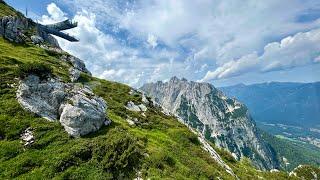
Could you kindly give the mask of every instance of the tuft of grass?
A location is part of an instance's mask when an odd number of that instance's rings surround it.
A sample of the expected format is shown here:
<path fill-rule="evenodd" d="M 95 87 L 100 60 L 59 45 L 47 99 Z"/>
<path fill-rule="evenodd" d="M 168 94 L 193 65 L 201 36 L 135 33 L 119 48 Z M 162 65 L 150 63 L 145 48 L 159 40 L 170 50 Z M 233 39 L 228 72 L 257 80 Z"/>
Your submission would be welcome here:
<path fill-rule="evenodd" d="M 48 65 L 43 63 L 35 62 L 33 63 L 27 63 L 19 65 L 19 67 L 16 73 L 17 73 L 20 78 L 24 78 L 29 75 L 31 74 L 36 75 L 43 79 L 45 79 L 49 77 L 52 73 L 53 72 L 52 68 Z"/>

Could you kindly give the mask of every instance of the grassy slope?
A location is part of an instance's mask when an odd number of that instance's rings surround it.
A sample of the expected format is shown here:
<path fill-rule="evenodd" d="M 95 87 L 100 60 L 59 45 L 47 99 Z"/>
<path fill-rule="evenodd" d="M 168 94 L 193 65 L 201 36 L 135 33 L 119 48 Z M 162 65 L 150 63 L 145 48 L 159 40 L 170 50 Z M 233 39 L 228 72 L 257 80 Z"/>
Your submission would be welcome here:
<path fill-rule="evenodd" d="M 130 178 L 135 177 L 136 171 L 140 170 L 144 176 L 156 179 L 212 179 L 219 176 L 225 179 L 232 179 L 200 146 L 195 135 L 190 132 L 185 126 L 180 124 L 175 118 L 163 115 L 156 107 L 149 107 L 145 118 L 140 114 L 127 111 L 123 106 L 130 100 L 138 103 L 142 101 L 140 95 L 129 95 L 130 87 L 119 83 L 93 78 L 83 75 L 79 83 L 90 85 L 94 90 L 96 94 L 104 98 L 108 104 L 108 118 L 112 120 L 112 124 L 82 138 L 70 138 L 58 122 L 49 122 L 31 113 L 24 111 L 16 101 L 15 94 L 19 77 L 31 71 L 35 73 L 42 73 L 47 69 L 52 69 L 52 76 L 59 77 L 65 82 L 69 82 L 68 72 L 69 64 L 59 61 L 59 55 L 31 45 L 23 45 L 13 44 L 0 37 L 0 179 L 9 179 L 13 178 L 24 179 L 35 179 L 52 178 L 61 179 L 65 178 L 82 179 L 88 178 L 93 179 L 102 179 L 126 177 Z M 218 150 L 222 157 L 233 169 L 241 179 L 252 179 L 258 176 L 270 179 L 287 179 L 287 175 L 283 173 L 275 173 L 261 172 L 254 169 L 247 159 L 236 163 L 230 154 L 222 150 Z M 24 147 L 19 137 L 22 131 L 28 127 L 32 127 L 37 141 L 30 147 Z M 17 12 L 5 5 L 0 0 L 0 16 L 7 15 L 13 15 Z M 139 118 L 139 123 L 134 127 L 129 126 L 125 120 L 127 115 Z"/>
<path fill-rule="evenodd" d="M 1 9 L 0 13 L 0 17 L 5 16 L 11 15 L 14 16 L 21 16 L 22 14 L 16 11 L 15 10 L 15 9 L 5 4 L 3 0 L 0 0 L 0 11 Z"/>
<path fill-rule="evenodd" d="M 69 82 L 67 71 L 69 65 L 58 60 L 60 56 L 31 45 L 19 45 L 10 43 L 0 38 L 0 129 L 0 178 L 42 178 L 46 177 L 69 178 L 89 178 L 104 179 L 108 177 L 135 177 L 135 169 L 139 169 L 144 176 L 158 178 L 197 179 L 201 178 L 206 179 L 219 176 L 228 179 L 232 179 L 201 147 L 195 135 L 190 132 L 187 128 L 172 117 L 164 116 L 156 107 L 149 107 L 145 118 L 138 113 L 130 112 L 124 108 L 125 103 L 131 100 L 138 103 L 142 100 L 140 95 L 129 95 L 130 87 L 119 83 L 83 76 L 80 83 L 87 84 L 93 88 L 96 94 L 103 97 L 108 102 L 108 116 L 112 121 L 111 125 L 103 128 L 97 132 L 82 138 L 70 138 L 58 122 L 49 122 L 23 110 L 15 99 L 16 86 L 18 83 L 19 69 L 35 64 L 43 64 L 52 68 L 53 76 L 61 77 L 62 81 Z M 233 161 L 228 153 L 223 153 L 225 158 L 240 177 L 266 176 L 270 177 L 270 173 L 258 172 L 245 162 L 237 163 Z M 30 148 L 24 148 L 18 136 L 26 127 L 32 127 L 35 133 L 36 141 Z M 138 118 L 141 122 L 134 127 L 130 127 L 125 120 L 128 115 Z"/>

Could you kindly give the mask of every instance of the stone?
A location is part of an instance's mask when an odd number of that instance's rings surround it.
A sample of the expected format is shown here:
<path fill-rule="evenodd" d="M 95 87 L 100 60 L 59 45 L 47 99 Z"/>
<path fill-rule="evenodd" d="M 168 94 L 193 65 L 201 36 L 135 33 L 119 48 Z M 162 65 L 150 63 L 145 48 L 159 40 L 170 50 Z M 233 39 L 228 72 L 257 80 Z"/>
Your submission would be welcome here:
<path fill-rule="evenodd" d="M 147 111 L 147 107 L 143 104 L 141 104 L 137 106 L 141 109 L 140 110 L 144 112 Z"/>
<path fill-rule="evenodd" d="M 23 108 L 51 121 L 59 121 L 69 135 L 77 137 L 99 130 L 98 129 L 106 123 L 106 111 L 107 107 L 106 103 L 102 98 L 95 96 L 91 89 L 89 87 L 71 83 L 63 83 L 58 80 L 50 78 L 49 79 L 41 80 L 38 76 L 30 75 L 21 81 L 17 91 L 17 97 L 18 101 Z"/>
<path fill-rule="evenodd" d="M 39 77 L 34 75 L 30 75 L 20 82 L 17 92 L 17 99 L 23 108 L 27 110 L 37 114 L 42 117 L 50 121 L 56 121 L 59 116 L 58 111 L 61 104 L 65 99 L 66 93 L 64 84 L 58 81 L 52 79 L 51 82 L 45 81 L 41 81 Z"/>
<path fill-rule="evenodd" d="M 72 82 L 74 82 L 78 80 L 81 74 L 81 70 L 80 72 L 79 70 L 72 67 L 69 69 L 69 73 L 71 81 Z"/>
<path fill-rule="evenodd" d="M 270 172 L 272 173 L 276 173 L 280 171 L 277 169 L 271 169 Z"/>
<path fill-rule="evenodd" d="M 104 125 L 107 126 L 111 124 L 111 121 L 107 119 L 104 121 Z"/>
<path fill-rule="evenodd" d="M 84 62 L 80 59 L 70 55 L 66 56 L 61 57 L 64 59 L 62 60 L 64 60 L 71 63 L 74 68 L 79 70 L 80 71 L 91 75 L 90 71 L 86 68 Z"/>
<path fill-rule="evenodd" d="M 32 129 L 33 128 L 29 127 L 28 128 L 24 130 L 22 134 L 21 133 L 20 137 L 24 144 L 24 146 L 28 146 L 32 145 L 35 141 L 34 135 L 33 134 Z"/>
<path fill-rule="evenodd" d="M 34 44 L 40 44 L 44 42 L 43 38 L 39 36 L 35 35 L 34 35 L 30 37 L 32 38 L 31 39 Z"/>
<path fill-rule="evenodd" d="M 143 112 L 147 111 L 147 107 L 143 104 L 135 105 L 135 103 L 131 101 L 129 101 L 125 107 L 129 110 L 132 111 L 138 112 L 142 111 Z"/>
<path fill-rule="evenodd" d="M 86 68 L 84 62 L 82 60 L 71 55 L 63 55 L 61 58 L 62 61 L 65 61 L 71 64 L 73 68 L 74 69 L 87 74 L 91 76 L 91 72 Z M 70 73 L 70 70 L 69 71 Z"/>
<path fill-rule="evenodd" d="M 135 125 L 135 122 L 131 119 L 127 118 L 126 121 L 127 121 L 129 125 Z"/>
<path fill-rule="evenodd" d="M 142 93 L 142 102 L 148 105 L 150 103 L 146 96 L 145 97 L 145 93 Z"/>
<path fill-rule="evenodd" d="M 131 101 L 129 101 L 126 106 L 127 109 L 131 111 L 140 112 L 141 111 L 139 107 L 140 106 L 135 105 L 135 103 Z"/>
<path fill-rule="evenodd" d="M 62 106 L 62 112 L 60 118 L 60 122 L 67 132 L 72 136 L 79 136 L 88 134 L 96 131 L 104 124 L 105 120 L 105 113 L 106 105 L 103 99 L 95 98 L 89 99 L 88 97 L 77 94 L 68 99 L 72 104 L 67 103 Z"/>

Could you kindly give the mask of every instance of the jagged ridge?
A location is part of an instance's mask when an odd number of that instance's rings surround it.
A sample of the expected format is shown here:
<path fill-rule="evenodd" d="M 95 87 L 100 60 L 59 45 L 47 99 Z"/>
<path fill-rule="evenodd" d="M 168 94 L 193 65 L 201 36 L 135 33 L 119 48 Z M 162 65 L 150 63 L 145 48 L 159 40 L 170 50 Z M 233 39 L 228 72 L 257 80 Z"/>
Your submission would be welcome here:
<path fill-rule="evenodd" d="M 218 147 L 227 148 L 238 160 L 242 157 L 249 157 L 260 169 L 272 169 L 278 167 L 278 162 L 270 146 L 263 141 L 257 131 L 255 123 L 251 118 L 246 107 L 235 99 L 231 99 L 223 95 L 222 92 L 212 86 L 211 84 L 207 83 L 190 82 L 185 79 L 179 79 L 176 77 L 172 77 L 169 82 L 160 82 L 146 84 L 140 88 L 150 96 L 153 97 L 158 103 L 171 112 L 179 116 L 188 124 L 203 134 L 207 139 L 213 141 Z"/>

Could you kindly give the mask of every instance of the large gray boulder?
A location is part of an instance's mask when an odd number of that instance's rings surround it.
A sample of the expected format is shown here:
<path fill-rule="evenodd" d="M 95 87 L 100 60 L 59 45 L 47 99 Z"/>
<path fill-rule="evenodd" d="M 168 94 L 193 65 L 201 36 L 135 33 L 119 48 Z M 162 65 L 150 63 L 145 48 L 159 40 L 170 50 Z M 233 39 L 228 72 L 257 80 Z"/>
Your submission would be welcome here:
<path fill-rule="evenodd" d="M 106 111 L 107 107 L 106 103 L 102 98 L 95 96 L 91 89 L 88 87 L 80 84 L 68 83 L 64 83 L 52 78 L 41 80 L 38 76 L 30 75 L 21 81 L 17 91 L 17 100 L 23 108 L 36 114 L 50 121 L 59 121 L 69 135 L 74 136 L 81 136 L 97 130 L 106 122 Z"/>
<path fill-rule="evenodd" d="M 59 115 L 58 110 L 62 102 L 64 101 L 67 94 L 65 88 L 64 84 L 56 80 L 52 79 L 49 81 L 41 81 L 38 76 L 31 75 L 22 80 L 18 89 L 17 93 L 17 97 L 18 101 L 21 105 L 23 107 L 27 110 L 33 112 L 46 119 L 50 121 L 54 121 L 58 119 Z"/>
<path fill-rule="evenodd" d="M 105 121 L 105 112 L 107 107 L 105 102 L 102 98 L 94 96 L 91 90 L 87 87 L 82 88 L 78 86 L 75 86 L 70 93 L 71 95 L 66 99 L 68 99 L 65 103 L 60 106 L 60 122 L 68 133 L 73 136 L 79 136 L 87 134 L 96 131 L 102 126 Z"/>

